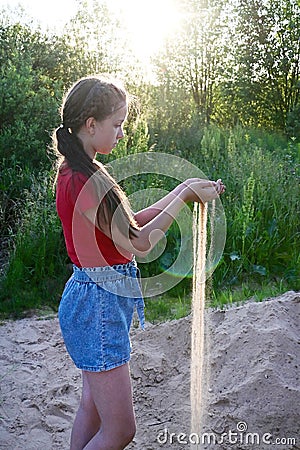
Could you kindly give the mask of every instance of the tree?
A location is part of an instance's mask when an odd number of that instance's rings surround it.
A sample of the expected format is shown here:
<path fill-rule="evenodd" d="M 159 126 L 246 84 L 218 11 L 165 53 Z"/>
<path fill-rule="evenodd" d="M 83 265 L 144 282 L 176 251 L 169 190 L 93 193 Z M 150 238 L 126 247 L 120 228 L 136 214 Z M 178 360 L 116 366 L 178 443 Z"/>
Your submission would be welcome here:
<path fill-rule="evenodd" d="M 222 86 L 223 100 L 243 124 L 258 125 L 285 130 L 288 116 L 299 104 L 300 80 L 300 8 L 297 1 L 293 0 L 237 0 L 232 3 L 232 28 L 228 30 L 228 45 L 231 49 L 233 55 L 229 78 Z"/>
<path fill-rule="evenodd" d="M 187 0 L 181 3 L 182 8 L 185 12 L 185 19 L 180 30 L 176 34 L 176 39 L 172 38 L 166 45 L 163 54 L 155 61 L 158 69 L 158 78 L 161 84 L 165 85 L 167 90 L 181 89 L 191 96 L 196 114 L 201 124 L 209 124 L 214 113 L 215 103 L 215 97 L 214 97 L 216 82 L 221 70 L 219 52 L 221 42 L 222 30 L 220 19 L 220 15 L 221 9 L 217 2 L 207 1 Z"/>
<path fill-rule="evenodd" d="M 0 158 L 13 159 L 22 165 L 26 164 L 32 168 L 49 163 L 46 151 L 46 146 L 49 141 L 51 131 L 58 119 L 57 98 L 62 91 L 62 81 L 53 75 L 54 65 L 49 53 L 50 44 L 47 38 L 37 31 L 31 31 L 29 27 L 16 23 L 8 26 L 0 25 L 0 71 L 1 75 L 0 98 Z"/>
<path fill-rule="evenodd" d="M 132 74 L 135 63 L 133 56 L 129 48 L 126 38 L 126 31 L 118 17 L 109 8 L 106 0 L 93 0 L 89 2 L 86 0 L 81 0 L 79 4 L 77 12 L 66 28 L 66 34 L 74 47 L 83 49 L 88 61 L 86 71 L 90 73 L 107 74 L 114 75 L 120 77 L 128 77 L 132 78 Z"/>

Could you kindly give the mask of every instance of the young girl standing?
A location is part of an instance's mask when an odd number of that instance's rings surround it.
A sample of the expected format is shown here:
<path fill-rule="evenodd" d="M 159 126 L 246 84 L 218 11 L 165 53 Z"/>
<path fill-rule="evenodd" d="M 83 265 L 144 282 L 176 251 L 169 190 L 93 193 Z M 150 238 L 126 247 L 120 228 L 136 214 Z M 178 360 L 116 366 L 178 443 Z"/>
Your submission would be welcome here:
<path fill-rule="evenodd" d="M 95 159 L 97 154 L 109 154 L 123 136 L 123 124 L 127 116 L 128 101 L 125 89 L 96 77 L 88 77 L 78 81 L 68 92 L 62 106 L 62 124 L 55 132 L 55 143 L 61 158 L 58 170 L 56 202 L 58 214 L 61 220 L 68 254 L 73 264 L 73 273 L 65 287 L 59 307 L 59 320 L 66 347 L 76 366 L 82 370 L 83 387 L 81 401 L 73 426 L 71 437 L 71 450 L 121 450 L 131 442 L 136 430 L 129 369 L 130 351 L 129 331 L 135 307 L 142 327 L 144 327 L 144 305 L 138 281 L 138 271 L 133 255 L 146 255 L 168 229 L 185 202 L 204 202 L 212 200 L 225 190 L 221 180 L 215 182 L 193 178 L 187 180 L 153 205 L 137 213 L 132 212 L 125 194 L 103 166 Z"/>

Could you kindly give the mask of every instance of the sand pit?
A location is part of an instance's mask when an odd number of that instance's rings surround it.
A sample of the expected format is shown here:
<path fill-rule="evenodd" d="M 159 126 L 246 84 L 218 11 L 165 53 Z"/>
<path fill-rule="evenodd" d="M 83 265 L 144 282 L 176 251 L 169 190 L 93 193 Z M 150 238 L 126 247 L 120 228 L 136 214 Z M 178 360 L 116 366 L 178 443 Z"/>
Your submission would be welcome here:
<path fill-rule="evenodd" d="M 223 311 L 211 310 L 206 312 L 206 342 L 209 358 L 206 362 L 207 395 L 202 439 L 206 442 L 198 448 L 224 450 L 253 449 L 266 450 L 273 449 L 284 450 L 300 448 L 300 293 L 288 292 L 281 296 L 261 303 L 247 302 L 244 306 L 233 307 Z M 41 319 L 35 317 L 14 322 L 4 322 L 1 327 L 0 412 L 0 450 L 67 450 L 72 423 L 79 399 L 81 384 L 81 374 L 73 365 L 65 351 L 56 318 Z M 134 349 L 131 366 L 138 430 L 135 440 L 128 448 L 137 450 L 176 449 L 190 448 L 189 441 L 196 442 L 196 436 L 189 436 L 190 410 L 190 317 L 160 325 L 148 325 L 146 331 L 133 330 L 132 340 Z"/>

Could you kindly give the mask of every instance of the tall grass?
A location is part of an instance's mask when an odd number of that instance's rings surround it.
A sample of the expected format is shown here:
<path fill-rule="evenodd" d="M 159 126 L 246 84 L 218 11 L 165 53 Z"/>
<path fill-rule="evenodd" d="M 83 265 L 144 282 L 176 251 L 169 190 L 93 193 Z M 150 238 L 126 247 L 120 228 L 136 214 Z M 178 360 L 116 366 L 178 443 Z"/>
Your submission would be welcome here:
<path fill-rule="evenodd" d="M 252 293 L 254 285 L 258 290 L 263 286 L 270 285 L 270 291 L 276 285 L 278 289 L 300 289 L 300 283 L 300 229 L 299 222 L 300 204 L 299 200 L 300 160 L 300 145 L 293 140 L 289 141 L 282 135 L 237 127 L 232 130 L 210 126 L 205 129 L 176 135 L 171 151 L 188 159 L 200 168 L 211 179 L 222 178 L 228 189 L 222 198 L 227 222 L 227 239 L 223 257 L 213 276 L 213 287 L 211 296 L 216 301 L 219 292 L 231 292 L 246 283 Z M 165 142 L 156 141 L 157 148 L 166 151 Z"/>
<path fill-rule="evenodd" d="M 18 201 L 15 206 L 19 213 L 19 219 L 11 238 L 10 256 L 7 268 L 2 276 L 0 292 L 0 312 L 17 316 L 24 310 L 41 308 L 46 305 L 54 309 L 57 308 L 62 287 L 68 276 L 67 260 L 63 244 L 63 239 L 59 220 L 56 214 L 54 196 L 52 190 L 52 176 L 46 173 L 37 177 L 31 174 L 31 188 L 23 191 L 23 198 Z"/>
<path fill-rule="evenodd" d="M 200 168 L 211 179 L 222 178 L 228 189 L 222 198 L 227 221 L 227 240 L 223 256 L 209 283 L 209 296 L 214 305 L 241 300 L 249 296 L 255 296 L 258 300 L 263 295 L 270 295 L 289 289 L 300 290 L 300 239 L 299 212 L 300 146 L 293 140 L 288 142 L 284 136 L 238 127 L 232 130 L 218 128 L 213 126 L 197 130 L 193 128 L 173 135 L 171 145 L 167 146 L 163 135 L 149 130 L 144 122 L 139 124 L 135 134 L 121 143 L 111 157 L 112 159 L 141 151 L 145 151 L 153 145 L 155 151 L 169 151 L 189 160 Z M 68 262 L 60 224 L 56 214 L 51 173 L 32 175 L 25 169 L 18 169 L 19 177 L 27 181 L 18 200 L 14 199 L 14 217 L 18 218 L 17 226 L 13 227 L 10 237 L 11 246 L 9 262 L 0 282 L 0 312 L 18 314 L 22 311 L 47 305 L 56 310 L 64 283 L 68 276 Z M 160 299 L 147 301 L 149 318 L 170 316 L 175 317 L 189 311 L 189 303 L 181 299 L 190 297 L 191 281 L 188 277 Z M 168 232 L 168 245 L 159 260 L 142 265 L 142 275 L 150 276 L 161 271 L 176 258 L 181 237 L 175 223 Z M 139 178 L 130 177 L 124 186 L 129 194 L 141 189 L 157 187 L 170 190 L 177 182 L 154 174 L 144 175 Z M 2 177 L 0 186 L 9 186 L 13 192 L 13 183 L 7 183 Z M 6 205 L 9 199 L 3 192 L 5 202 L 1 205 Z M 171 297 L 174 307 L 168 302 Z M 12 175 L 7 172 L 7 179 Z"/>

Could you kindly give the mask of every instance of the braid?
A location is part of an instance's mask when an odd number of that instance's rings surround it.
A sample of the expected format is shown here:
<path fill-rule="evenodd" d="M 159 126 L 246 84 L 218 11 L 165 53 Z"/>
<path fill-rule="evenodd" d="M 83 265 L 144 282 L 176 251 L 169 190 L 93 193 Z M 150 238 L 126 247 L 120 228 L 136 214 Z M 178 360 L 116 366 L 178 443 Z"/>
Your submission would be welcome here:
<path fill-rule="evenodd" d="M 94 165 L 91 159 L 85 151 L 84 151 L 82 143 L 75 133 L 70 131 L 70 129 L 63 125 L 56 129 L 57 150 L 60 154 L 64 156 L 69 166 L 72 170 L 82 172 L 89 176 L 93 174 L 95 170 L 90 170 Z"/>

